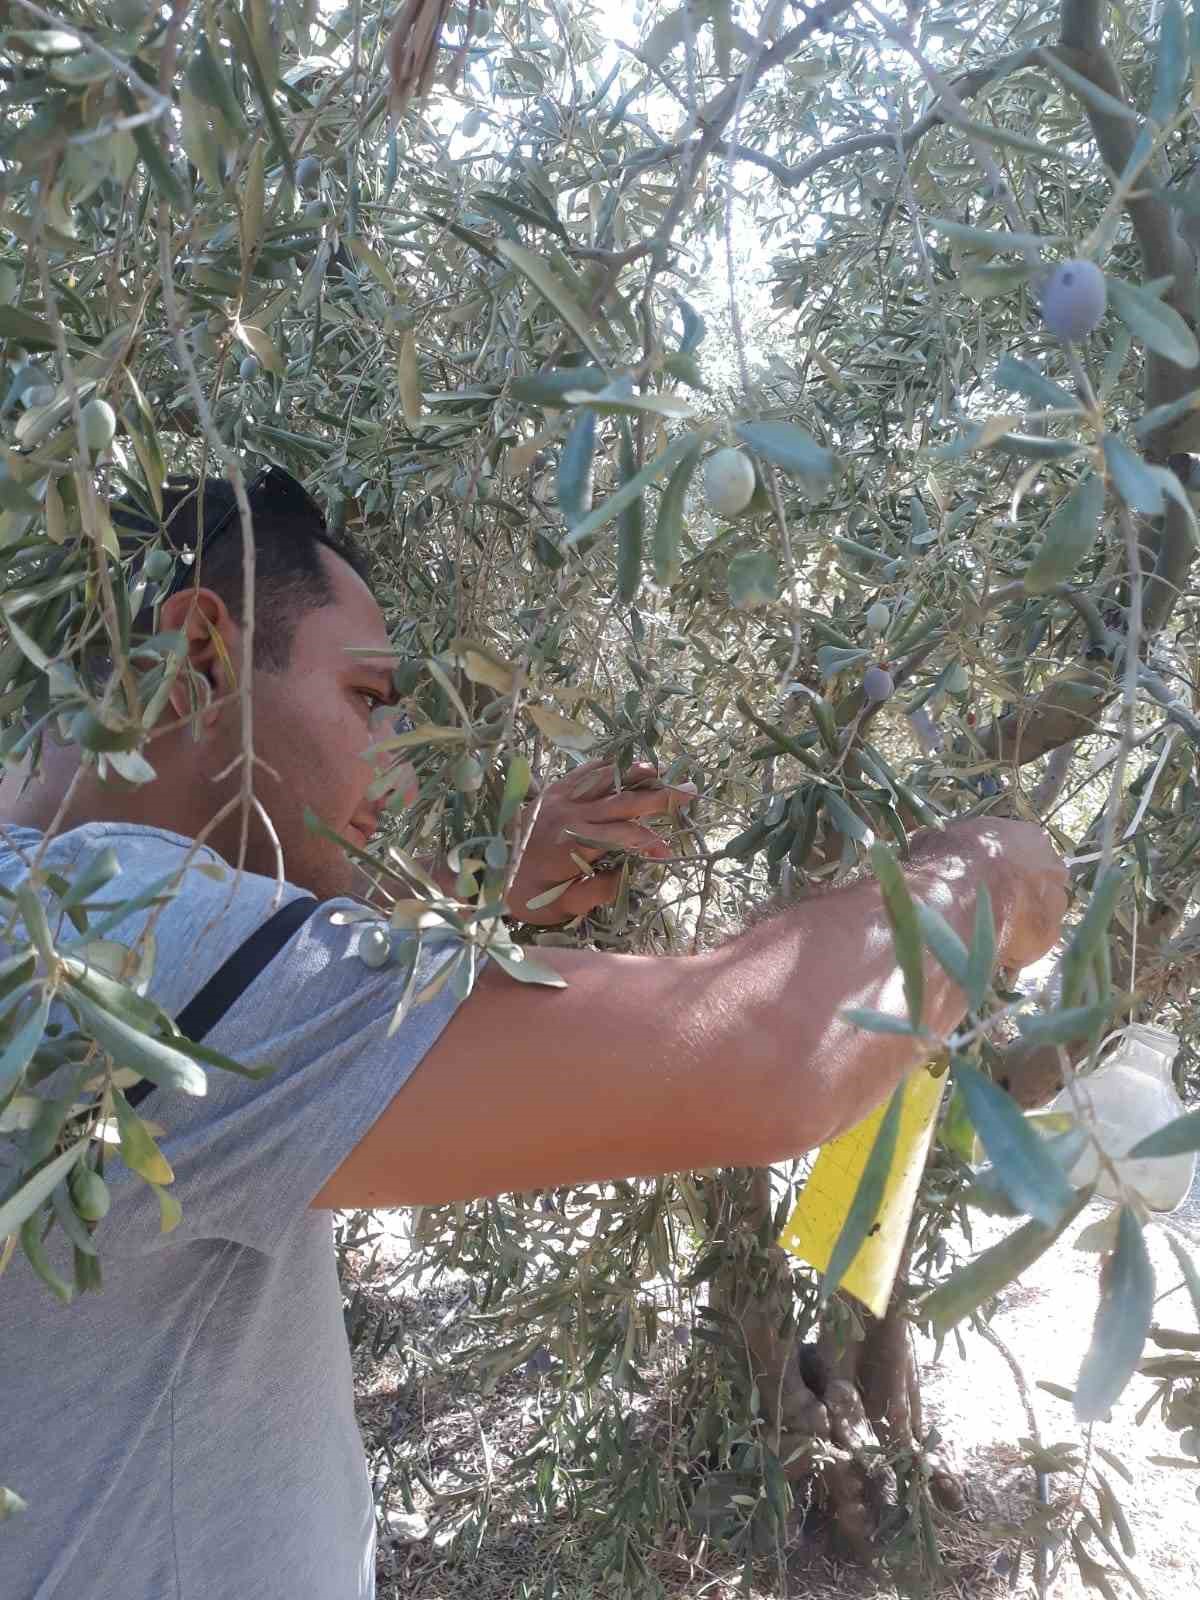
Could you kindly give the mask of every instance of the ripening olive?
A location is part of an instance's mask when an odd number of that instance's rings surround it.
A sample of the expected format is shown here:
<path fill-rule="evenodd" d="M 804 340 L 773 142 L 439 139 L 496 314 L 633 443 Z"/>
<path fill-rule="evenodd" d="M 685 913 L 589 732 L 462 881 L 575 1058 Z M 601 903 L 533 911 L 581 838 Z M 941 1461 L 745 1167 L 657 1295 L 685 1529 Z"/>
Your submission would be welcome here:
<path fill-rule="evenodd" d="M 873 665 L 866 670 L 863 677 L 862 686 L 865 698 L 871 702 L 881 702 L 890 698 L 894 692 L 894 681 L 890 673 L 881 667 Z"/>
<path fill-rule="evenodd" d="M 313 155 L 304 156 L 297 164 L 295 171 L 295 179 L 297 187 L 308 190 L 313 190 L 318 186 L 322 172 L 322 164 L 319 158 Z"/>
<path fill-rule="evenodd" d="M 174 566 L 174 561 L 169 552 L 161 548 L 154 548 L 146 555 L 143 565 L 143 572 L 146 578 L 153 581 L 162 581 L 170 575 Z"/>
<path fill-rule="evenodd" d="M 705 498 L 709 509 L 719 516 L 732 517 L 745 510 L 753 497 L 756 482 L 753 464 L 742 450 L 727 447 L 714 453 L 705 464 L 704 475 Z"/>
<path fill-rule="evenodd" d="M 381 968 L 389 961 L 391 954 L 391 942 L 387 932 L 382 926 L 372 925 L 361 932 L 357 945 L 357 955 L 364 964 L 372 968 Z"/>
<path fill-rule="evenodd" d="M 100 454 L 111 445 L 116 431 L 116 416 L 111 406 L 103 399 L 93 398 L 83 407 L 81 416 L 84 437 L 88 450 L 93 454 Z"/>
<path fill-rule="evenodd" d="M 1088 259 L 1074 259 L 1058 264 L 1046 284 L 1042 296 L 1042 315 L 1048 330 L 1064 341 L 1079 342 L 1096 328 L 1104 316 L 1107 300 L 1105 276 L 1097 265 Z"/>
<path fill-rule="evenodd" d="M 102 1220 L 110 1210 L 111 1198 L 107 1185 L 100 1175 L 85 1165 L 76 1168 L 71 1177 L 69 1187 L 74 1207 L 79 1216 L 85 1220 L 94 1222 Z"/>
<path fill-rule="evenodd" d="M 969 673 L 962 662 L 958 661 L 954 664 L 945 681 L 946 692 L 956 696 L 966 694 L 970 685 Z"/>
<path fill-rule="evenodd" d="M 469 754 L 461 757 L 455 766 L 452 777 L 453 786 L 458 792 L 469 793 L 476 792 L 481 788 L 484 777 L 484 770 L 477 758 Z"/>

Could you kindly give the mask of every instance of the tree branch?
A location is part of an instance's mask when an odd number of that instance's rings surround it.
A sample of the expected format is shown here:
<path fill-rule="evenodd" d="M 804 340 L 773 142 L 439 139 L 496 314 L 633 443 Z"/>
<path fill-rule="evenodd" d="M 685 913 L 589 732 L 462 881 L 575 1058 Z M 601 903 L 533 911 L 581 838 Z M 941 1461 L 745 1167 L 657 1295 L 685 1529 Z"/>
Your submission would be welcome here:
<path fill-rule="evenodd" d="M 720 140 L 713 147 L 714 153 L 763 167 L 787 190 L 799 186 L 824 167 L 842 159 L 876 148 L 895 149 L 895 137 L 889 130 L 853 135 L 819 151 L 793 167 L 761 151 L 740 143 L 735 146 Z M 1031 47 L 970 70 L 954 81 L 953 87 L 960 100 L 973 98 L 988 84 L 1029 64 L 1037 55 Z M 910 126 L 900 138 L 907 155 L 926 133 L 949 120 L 942 109 L 934 109 Z M 675 160 L 688 147 L 681 142 L 667 147 L 629 164 L 639 171 Z M 603 259 L 616 259 L 603 252 L 580 249 L 576 254 Z"/>
<path fill-rule="evenodd" d="M 980 736 L 985 749 L 996 760 L 1032 761 L 1088 731 L 1088 725 L 1112 697 L 1112 684 L 1099 675 L 1074 666 L 1050 682 L 1032 706 L 998 719 Z M 1146 279 L 1171 276 L 1172 282 L 1164 297 L 1192 326 L 1196 294 L 1196 259 L 1178 230 L 1170 206 L 1143 190 L 1125 196 L 1125 208 L 1139 245 Z M 1139 519 L 1139 542 L 1154 556 L 1143 594 L 1144 631 L 1151 638 L 1164 627 L 1186 582 L 1194 551 L 1185 510 L 1171 500 L 1158 528 L 1149 519 Z M 1034 52 L 1051 71 L 1060 60 L 1114 98 L 1126 102 L 1123 83 L 1110 52 L 1103 45 L 1103 7 L 1100 0 L 1062 0 L 1059 46 Z M 1137 141 L 1137 123 L 1084 104 L 1102 158 L 1118 180 L 1128 165 Z M 1147 410 L 1181 396 L 1195 384 L 1196 374 L 1147 351 L 1143 400 Z M 1151 460 L 1166 461 L 1170 446 L 1170 429 L 1150 437 L 1146 453 Z"/>
<path fill-rule="evenodd" d="M 728 85 L 705 112 L 699 139 L 657 154 L 655 160 L 677 154 L 683 154 L 683 173 L 661 225 L 650 239 L 621 252 L 607 252 L 578 246 L 567 253 L 580 258 L 598 260 L 610 267 L 620 267 L 646 255 L 662 258 L 685 209 L 704 163 L 721 142 L 721 134 L 733 117 L 740 98 L 750 92 L 767 72 L 791 58 L 811 35 L 829 27 L 838 16 L 852 6 L 854 0 L 826 0 L 748 65 L 744 73 Z"/>

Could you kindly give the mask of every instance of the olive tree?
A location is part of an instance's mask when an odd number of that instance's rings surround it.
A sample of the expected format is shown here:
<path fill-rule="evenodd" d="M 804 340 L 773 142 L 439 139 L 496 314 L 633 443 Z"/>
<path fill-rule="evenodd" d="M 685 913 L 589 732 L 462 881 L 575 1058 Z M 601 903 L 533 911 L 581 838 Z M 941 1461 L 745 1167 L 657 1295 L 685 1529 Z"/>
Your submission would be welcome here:
<path fill-rule="evenodd" d="M 1181 1087 L 1194 1057 L 1196 774 L 1193 450 L 1200 454 L 1196 182 L 1191 141 L 1200 21 L 1173 0 L 1110 9 L 1096 0 L 892 10 L 862 0 L 606 10 L 539 3 L 316 6 L 315 0 L 8 4 L 1 33 L 0 332 L 7 364 L 0 480 L 3 758 L 13 768 L 63 739 L 128 783 L 153 782 L 153 734 L 181 657 L 176 636 L 135 637 L 131 620 L 173 563 L 168 535 L 128 539 L 116 503 L 159 523 L 169 472 L 227 475 L 248 537 L 247 478 L 263 462 L 287 465 L 377 556 L 411 728 L 379 742 L 390 820 L 368 867 L 394 892 L 397 929 L 436 915 L 462 939 L 449 982 L 468 993 L 483 949 L 517 981 L 545 982 L 544 942 L 686 954 L 727 936 L 768 905 L 873 870 L 886 894 L 911 1019 L 860 1014 L 859 1026 L 918 1031 L 922 961 L 935 958 L 965 987 L 971 1011 L 952 1038 L 928 1040 L 931 1070 L 951 1077 L 889 1306 L 877 1317 L 778 1244 L 803 1169 L 696 1173 L 424 1210 L 414 1226 L 414 1268 L 452 1264 L 474 1275 L 470 1373 L 487 1386 L 524 1362 L 554 1372 L 558 1398 L 519 1467 L 539 1505 L 581 1516 L 609 1585 L 654 1593 L 652 1552 L 669 1528 L 709 1536 L 747 1561 L 782 1548 L 795 1516 L 812 1506 L 843 1553 L 936 1562 L 938 1521 L 963 1505 L 922 1421 L 908 1328 L 984 1329 L 994 1297 L 1057 1239 L 1090 1197 L 1067 1177 L 1095 1130 L 1026 1116 L 1096 1064 L 1103 1038 L 1126 1018 L 1160 1021 L 1182 1036 Z M 127 911 L 107 856 L 62 881 L 38 857 L 5 907 L 0 1122 L 20 1169 L 0 1203 L 0 1268 L 20 1248 L 62 1301 L 103 1289 L 104 1163 L 122 1160 L 159 1189 L 165 1229 L 180 1215 L 152 1135 L 121 1093 L 139 1075 L 176 1089 L 235 1065 L 195 1049 L 144 995 L 145 963 L 104 938 Z M 653 760 L 703 794 L 665 863 L 625 860 L 615 905 L 550 933 L 497 922 L 543 780 L 584 755 Z M 909 896 L 898 868 L 914 830 L 989 811 L 1044 820 L 1072 860 L 1076 902 L 1056 984 L 1024 995 L 995 966 L 986 913 L 969 948 Z M 1073 1396 L 1081 1424 L 1102 1416 L 1141 1365 L 1186 1454 L 1200 1420 L 1195 1342 L 1143 1361 L 1155 1296 L 1141 1199 L 1113 1169 L 1123 1197 L 1098 1280 L 1095 1337 Z M 1094 1573 L 1123 1564 L 1102 1479 L 1066 1508 L 1037 1508 L 1028 1528 Z M 629 1408 L 660 1339 L 681 1350 L 671 1448 Z M 881 1131 L 834 1252 L 844 1268 L 873 1226 L 891 1149 Z M 1015 1219 L 1007 1238 L 965 1257 L 956 1228 L 976 1203 Z M 458 873 L 456 901 L 440 896 L 415 861 L 436 847 Z M 75 1279 L 60 1280 L 43 1250 L 48 1227 L 71 1239 Z M 484 1538 L 489 1498 L 456 1498 L 462 1533 Z M 1155 1152 L 1196 1148 L 1195 1115 L 1156 1135 Z M 67 1065 L 72 1091 L 42 1102 L 35 1086 Z M 397 1012 L 421 1002 L 397 959 Z M 1200 1316 L 1200 1282 L 1183 1253 L 1179 1264 Z M 239 804 L 252 801 L 250 738 Z"/>

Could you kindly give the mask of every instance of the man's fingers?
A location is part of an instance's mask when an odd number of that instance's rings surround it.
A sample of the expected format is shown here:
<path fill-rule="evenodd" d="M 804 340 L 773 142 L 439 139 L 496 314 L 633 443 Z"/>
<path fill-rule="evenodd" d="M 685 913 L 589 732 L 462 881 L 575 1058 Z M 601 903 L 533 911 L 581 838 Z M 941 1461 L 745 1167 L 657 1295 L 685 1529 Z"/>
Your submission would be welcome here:
<path fill-rule="evenodd" d="M 614 903 L 620 890 L 622 871 L 618 869 L 594 875 L 572 886 L 556 904 L 556 909 L 562 907 L 564 919 L 584 915 L 602 906 L 608 906 Z"/>
<path fill-rule="evenodd" d="M 668 787 L 659 785 L 654 787 L 625 788 L 620 792 L 588 803 L 586 816 L 588 824 L 594 821 L 614 821 L 626 818 L 666 815 L 688 805 L 696 796 L 695 785 Z"/>
<path fill-rule="evenodd" d="M 590 799 L 613 793 L 616 783 L 616 767 L 610 759 L 599 758 L 581 764 L 547 786 L 547 790 L 572 799 Z M 647 770 L 652 772 L 658 770 L 652 767 Z"/>
<path fill-rule="evenodd" d="M 672 852 L 667 842 L 651 829 L 632 822 L 593 821 L 589 819 L 576 830 L 568 828 L 563 830 L 563 842 L 586 860 L 593 860 L 613 849 L 624 850 L 659 859 L 669 856 Z M 589 842 L 585 845 L 572 836 L 576 832 L 583 834 Z"/>
<path fill-rule="evenodd" d="M 560 781 L 563 794 L 578 800 L 592 800 L 614 795 L 618 779 L 617 766 L 611 761 L 597 760 L 581 765 Z M 658 769 L 654 763 L 640 762 L 632 765 L 625 775 L 622 787 L 627 788 L 651 782 L 657 779 Z"/>
<path fill-rule="evenodd" d="M 612 792 L 616 780 L 612 762 L 598 760 L 583 764 L 551 787 L 560 789 L 564 795 L 577 800 L 587 800 Z"/>

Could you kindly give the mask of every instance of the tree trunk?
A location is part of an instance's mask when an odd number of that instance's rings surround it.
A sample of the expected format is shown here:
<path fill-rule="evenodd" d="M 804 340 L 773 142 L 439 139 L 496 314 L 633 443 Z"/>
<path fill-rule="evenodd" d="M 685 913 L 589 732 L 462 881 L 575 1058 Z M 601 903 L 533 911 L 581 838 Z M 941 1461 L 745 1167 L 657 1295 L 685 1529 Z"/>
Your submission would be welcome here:
<path fill-rule="evenodd" d="M 743 1237 L 757 1239 L 756 1273 L 748 1273 L 739 1260 L 722 1267 L 710 1284 L 710 1306 L 734 1320 L 742 1335 L 748 1369 L 747 1387 L 756 1386 L 768 1444 L 792 1488 L 806 1487 L 800 1503 L 812 1504 L 827 1517 L 831 1544 L 838 1555 L 868 1564 L 876 1558 L 881 1522 L 923 1454 L 919 1379 L 911 1353 L 908 1321 L 896 1300 L 880 1320 L 846 1297 L 834 1296 L 810 1343 L 797 1339 L 790 1257 L 773 1240 L 778 1231 L 768 1170 L 756 1169 L 734 1176 L 722 1194 L 733 1230 Z M 946 1509 L 961 1509 L 964 1500 L 956 1480 L 940 1466 L 931 1464 L 928 1483 L 935 1500 Z M 897 1282 L 905 1280 L 912 1241 L 903 1255 Z"/>

